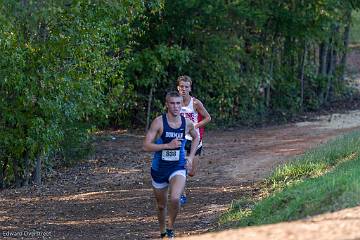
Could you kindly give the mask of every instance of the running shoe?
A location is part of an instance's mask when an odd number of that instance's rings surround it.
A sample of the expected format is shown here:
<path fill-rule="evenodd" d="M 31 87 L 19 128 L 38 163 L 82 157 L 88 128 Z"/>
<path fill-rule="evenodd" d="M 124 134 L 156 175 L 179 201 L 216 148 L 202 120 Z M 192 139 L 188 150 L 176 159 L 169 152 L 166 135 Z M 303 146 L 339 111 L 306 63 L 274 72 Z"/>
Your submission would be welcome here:
<path fill-rule="evenodd" d="M 174 239 L 175 238 L 175 234 L 174 230 L 170 229 L 166 229 L 166 232 L 168 239 Z"/>
<path fill-rule="evenodd" d="M 186 204 L 187 200 L 186 195 L 182 194 L 180 198 L 180 206 L 182 206 Z"/>
<path fill-rule="evenodd" d="M 165 232 L 160 234 L 160 239 L 162 239 L 166 237 L 167 233 L 166 230 Z"/>

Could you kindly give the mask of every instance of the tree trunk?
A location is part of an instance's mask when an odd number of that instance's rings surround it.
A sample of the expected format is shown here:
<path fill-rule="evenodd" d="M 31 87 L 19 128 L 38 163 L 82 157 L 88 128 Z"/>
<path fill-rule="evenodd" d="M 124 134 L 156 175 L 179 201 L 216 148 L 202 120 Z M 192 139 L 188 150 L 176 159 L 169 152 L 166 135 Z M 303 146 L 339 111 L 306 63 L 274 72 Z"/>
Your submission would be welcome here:
<path fill-rule="evenodd" d="M 332 27 L 332 29 L 330 41 L 330 46 L 328 50 L 327 59 L 327 79 L 328 79 L 326 92 L 325 99 L 325 104 L 327 104 L 329 100 L 331 92 L 333 78 L 335 77 L 335 71 L 337 63 L 337 59 L 336 42 L 336 37 L 339 32 L 339 26 L 334 24 Z"/>
<path fill-rule="evenodd" d="M 333 70 L 333 62 L 334 64 L 333 58 L 333 54 L 334 52 L 332 47 L 330 47 L 328 51 L 327 68 L 327 85 L 326 92 L 325 96 L 324 103 L 327 104 L 329 99 L 331 87 L 332 86 Z"/>
<path fill-rule="evenodd" d="M 29 155 L 27 150 L 24 157 L 24 176 L 25 174 L 24 179 L 24 186 L 28 186 L 29 184 L 29 180 L 30 176 L 29 171 L 30 164 L 29 163 Z"/>
<path fill-rule="evenodd" d="M 3 164 L 4 163 L 0 162 L 0 189 L 3 189 L 4 187 L 3 188 L 4 184 L 4 175 L 3 172 L 4 174 L 3 168 Z"/>
<path fill-rule="evenodd" d="M 304 48 L 302 56 L 301 65 L 300 74 L 301 90 L 301 101 L 300 103 L 301 111 L 303 111 L 304 95 L 304 74 L 305 66 L 307 51 L 307 44 L 305 40 Z"/>
<path fill-rule="evenodd" d="M 349 9 L 346 14 L 346 26 L 345 26 L 343 39 L 344 49 L 340 62 L 340 67 L 341 71 L 340 80 L 343 81 L 344 81 L 345 77 L 346 65 L 347 57 L 347 53 L 349 45 L 350 34 L 351 16 L 351 9 Z"/>
<path fill-rule="evenodd" d="M 150 92 L 148 97 L 148 101 L 147 116 L 146 121 L 145 132 L 147 132 L 150 126 L 151 109 L 152 100 L 153 96 L 154 88 L 154 83 L 151 87 Z"/>
<path fill-rule="evenodd" d="M 269 81 L 266 85 L 265 92 L 265 99 L 266 97 L 265 103 L 267 108 L 271 107 L 270 106 L 271 98 L 271 84 L 273 80 L 274 70 L 274 58 L 277 58 L 276 57 L 276 51 L 274 46 L 272 47 L 271 56 L 270 64 L 269 75 Z M 275 57 L 274 56 L 275 54 Z"/>
<path fill-rule="evenodd" d="M 265 96 L 266 94 L 266 107 L 268 108 L 270 107 L 271 97 L 271 84 L 272 80 L 271 82 L 273 75 L 272 77 L 273 73 L 272 74 L 273 70 L 272 72 L 273 66 L 273 64 L 271 64 L 271 68 L 270 72 L 271 70 L 270 74 L 271 74 L 270 78 L 270 82 L 267 84 L 266 89 Z"/>
<path fill-rule="evenodd" d="M 317 47 L 314 45 L 312 45 L 312 49 L 313 53 L 312 51 L 312 56 L 311 56 L 313 64 L 315 64 L 312 66 L 317 66 Z"/>
<path fill-rule="evenodd" d="M 8 158 L 6 157 L 2 159 L 4 160 L 0 162 L 0 189 L 4 189 L 5 187 L 5 182 L 6 170 L 8 162 Z"/>
<path fill-rule="evenodd" d="M 326 74 L 326 64 L 327 48 L 327 44 L 324 42 L 322 42 L 319 47 L 319 67 L 318 74 L 322 76 L 325 76 Z"/>
<path fill-rule="evenodd" d="M 294 46 L 294 41 L 292 37 L 286 37 L 284 42 L 283 51 L 283 60 L 282 62 L 283 66 L 287 66 L 291 71 L 292 73 L 294 68 L 295 62 L 294 55 L 292 50 Z"/>
<path fill-rule="evenodd" d="M 35 184 L 37 185 L 41 185 L 41 173 L 42 163 L 42 159 L 40 155 L 36 158 L 35 178 Z"/>
<path fill-rule="evenodd" d="M 12 159 L 13 171 L 15 180 L 15 184 L 17 188 L 21 187 L 21 179 L 19 173 L 19 162 L 17 158 L 13 158 L 15 159 Z"/>

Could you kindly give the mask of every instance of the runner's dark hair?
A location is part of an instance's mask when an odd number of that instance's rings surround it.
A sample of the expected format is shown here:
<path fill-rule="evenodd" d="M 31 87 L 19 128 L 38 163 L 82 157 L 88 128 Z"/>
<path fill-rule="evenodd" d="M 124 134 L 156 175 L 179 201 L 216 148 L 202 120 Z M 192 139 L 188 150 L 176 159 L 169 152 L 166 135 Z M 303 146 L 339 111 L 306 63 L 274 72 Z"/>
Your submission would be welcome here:
<path fill-rule="evenodd" d="M 167 99 L 170 97 L 180 97 L 182 96 L 178 93 L 180 92 L 174 91 L 169 91 L 168 93 L 167 91 L 166 98 Z"/>
<path fill-rule="evenodd" d="M 177 80 L 177 85 L 178 87 L 181 81 L 185 82 L 189 82 L 190 84 L 191 85 L 192 85 L 192 81 L 190 77 L 186 75 L 181 75 L 183 76 L 179 76 Z"/>

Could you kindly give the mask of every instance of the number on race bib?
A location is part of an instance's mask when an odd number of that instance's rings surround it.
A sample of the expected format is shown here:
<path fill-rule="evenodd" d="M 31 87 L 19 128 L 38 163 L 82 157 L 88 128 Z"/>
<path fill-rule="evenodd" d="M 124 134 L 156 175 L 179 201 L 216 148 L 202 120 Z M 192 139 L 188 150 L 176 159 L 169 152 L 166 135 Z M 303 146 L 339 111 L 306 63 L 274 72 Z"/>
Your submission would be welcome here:
<path fill-rule="evenodd" d="M 163 150 L 162 153 L 162 160 L 169 161 L 178 161 L 180 158 L 180 150 Z"/>

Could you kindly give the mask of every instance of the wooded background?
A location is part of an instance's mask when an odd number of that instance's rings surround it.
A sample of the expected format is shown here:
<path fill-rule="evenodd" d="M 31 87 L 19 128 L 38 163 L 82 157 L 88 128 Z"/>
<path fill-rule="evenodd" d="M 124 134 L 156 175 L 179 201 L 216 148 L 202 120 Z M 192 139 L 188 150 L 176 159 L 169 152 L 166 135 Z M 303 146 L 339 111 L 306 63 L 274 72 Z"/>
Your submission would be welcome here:
<path fill-rule="evenodd" d="M 186 74 L 193 78 L 193 94 L 203 102 L 213 118 L 213 124 L 224 126 L 231 124 L 256 124 L 272 118 L 283 120 L 301 112 L 319 109 L 335 100 L 351 98 L 354 93 L 346 84 L 344 74 L 353 14 L 360 8 L 359 0 L 256 0 L 155 0 L 151 1 L 111 0 L 0 0 L 0 188 L 41 183 L 41 175 L 57 166 L 71 163 L 89 151 L 87 143 L 91 132 L 100 128 L 145 128 L 148 121 L 163 111 L 163 104 L 166 91 L 175 89 L 177 76 Z"/>

